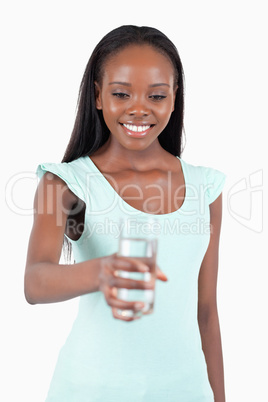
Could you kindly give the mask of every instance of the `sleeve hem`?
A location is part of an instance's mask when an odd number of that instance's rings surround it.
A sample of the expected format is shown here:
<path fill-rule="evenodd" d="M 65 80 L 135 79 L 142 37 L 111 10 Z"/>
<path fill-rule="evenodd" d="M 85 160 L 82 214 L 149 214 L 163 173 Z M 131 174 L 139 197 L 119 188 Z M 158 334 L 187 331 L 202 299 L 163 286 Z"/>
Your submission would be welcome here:
<path fill-rule="evenodd" d="M 81 189 L 73 179 L 73 182 L 69 179 L 65 177 L 65 175 L 60 172 L 55 166 L 54 168 L 52 163 L 50 167 L 49 164 L 41 164 L 37 166 L 36 174 L 40 180 L 46 172 L 49 172 L 54 174 L 64 181 L 70 190 L 80 199 L 86 203 L 85 197 L 81 190 Z"/>
<path fill-rule="evenodd" d="M 209 205 L 215 201 L 221 194 L 223 190 L 225 183 L 226 179 L 226 175 L 222 173 L 221 172 L 222 177 L 220 182 L 215 191 L 209 198 L 209 202 L 208 200 Z"/>

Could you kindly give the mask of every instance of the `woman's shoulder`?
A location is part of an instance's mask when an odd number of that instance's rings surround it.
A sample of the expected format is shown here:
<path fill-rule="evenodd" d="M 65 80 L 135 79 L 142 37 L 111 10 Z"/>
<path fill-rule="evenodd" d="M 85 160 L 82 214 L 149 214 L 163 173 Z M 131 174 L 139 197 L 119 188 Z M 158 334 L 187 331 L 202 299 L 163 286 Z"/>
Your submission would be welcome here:
<path fill-rule="evenodd" d="M 37 167 L 36 173 L 40 179 L 44 173 L 48 171 L 55 174 L 59 176 L 71 176 L 80 172 L 80 174 L 83 169 L 83 167 L 86 168 L 86 158 L 88 157 L 80 157 L 70 162 L 48 162 L 40 163 Z"/>
<path fill-rule="evenodd" d="M 187 162 L 183 159 L 179 158 L 181 162 L 183 171 L 185 176 L 185 181 L 188 186 L 202 187 L 203 191 L 206 195 L 208 199 L 209 203 L 212 203 L 218 196 L 221 193 L 225 183 L 226 178 L 226 174 L 217 168 L 204 165 L 195 164 Z"/>
<path fill-rule="evenodd" d="M 186 170 L 194 175 L 198 176 L 202 176 L 205 179 L 212 179 L 213 177 L 220 176 L 224 176 L 226 175 L 222 171 L 217 169 L 217 168 L 205 165 L 190 163 L 183 158 L 177 157 L 180 159 L 182 166 L 183 169 Z"/>
<path fill-rule="evenodd" d="M 41 163 L 37 166 L 36 173 L 37 176 L 40 180 L 47 173 L 51 173 L 59 178 L 66 183 L 70 190 L 79 198 L 85 201 L 84 180 L 83 176 L 85 175 L 86 166 L 85 166 L 85 157 L 81 157 L 71 162 L 49 162 Z M 51 180 L 53 177 L 51 174 Z"/>

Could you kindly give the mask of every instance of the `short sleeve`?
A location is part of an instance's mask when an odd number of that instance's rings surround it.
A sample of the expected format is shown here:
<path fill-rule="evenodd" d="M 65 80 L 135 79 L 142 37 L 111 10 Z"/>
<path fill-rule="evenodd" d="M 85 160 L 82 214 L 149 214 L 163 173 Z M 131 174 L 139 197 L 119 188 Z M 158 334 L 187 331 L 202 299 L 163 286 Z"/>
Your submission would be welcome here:
<path fill-rule="evenodd" d="M 205 180 L 205 191 L 206 197 L 208 201 L 208 204 L 210 204 L 216 200 L 222 192 L 225 183 L 226 177 L 226 175 L 222 172 L 218 170 L 211 168 L 204 168 Z"/>
<path fill-rule="evenodd" d="M 68 163 L 43 163 L 38 165 L 36 172 L 37 178 L 41 179 L 46 172 L 50 172 L 56 175 L 62 179 L 67 185 L 72 192 L 79 198 L 85 202 L 86 202 L 86 199 L 85 194 L 83 190 L 76 177 L 76 176 L 71 167 Z"/>

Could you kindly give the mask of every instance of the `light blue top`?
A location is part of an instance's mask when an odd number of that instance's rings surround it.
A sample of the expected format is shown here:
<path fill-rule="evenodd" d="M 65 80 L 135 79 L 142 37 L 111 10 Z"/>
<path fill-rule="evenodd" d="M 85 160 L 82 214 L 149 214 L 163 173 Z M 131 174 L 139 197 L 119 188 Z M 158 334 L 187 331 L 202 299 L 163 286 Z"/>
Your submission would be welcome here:
<path fill-rule="evenodd" d="M 80 297 L 79 310 L 71 331 L 60 353 L 46 401 L 53 402 L 214 402 L 213 393 L 208 380 L 206 363 L 202 349 L 197 317 L 198 289 L 198 277 L 200 266 L 208 246 L 210 237 L 209 226 L 210 222 L 209 205 L 221 194 L 226 176 L 218 170 L 189 164 L 180 159 L 186 185 L 186 196 L 181 208 L 169 214 L 154 215 L 161 227 L 158 243 L 157 263 L 168 278 L 168 283 L 157 280 L 154 313 L 132 322 L 126 322 L 113 318 L 111 307 L 107 305 L 103 293 L 99 291 Z M 118 237 L 116 226 L 122 216 L 135 218 L 144 215 L 149 215 L 134 208 L 121 198 L 90 158 L 87 155 L 69 163 L 45 163 L 38 166 L 37 174 L 40 179 L 46 171 L 54 173 L 65 181 L 70 190 L 86 203 L 85 229 L 78 241 L 72 241 L 75 262 L 79 262 L 116 253 L 118 248 Z"/>

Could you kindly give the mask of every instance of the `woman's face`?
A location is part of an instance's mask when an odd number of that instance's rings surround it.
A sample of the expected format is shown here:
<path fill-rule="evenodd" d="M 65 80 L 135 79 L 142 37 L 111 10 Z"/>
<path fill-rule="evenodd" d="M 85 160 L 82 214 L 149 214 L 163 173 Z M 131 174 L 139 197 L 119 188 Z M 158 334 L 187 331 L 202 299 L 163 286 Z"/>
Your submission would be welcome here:
<path fill-rule="evenodd" d="M 174 69 L 169 59 L 148 45 L 131 45 L 118 53 L 107 61 L 104 67 L 104 72 L 101 85 L 96 83 L 96 105 L 97 109 L 102 110 L 105 122 L 111 133 L 113 141 L 119 142 L 124 148 L 131 149 L 145 149 L 156 140 L 159 135 L 167 125 L 174 107 L 175 98 L 177 89 L 174 85 Z"/>

